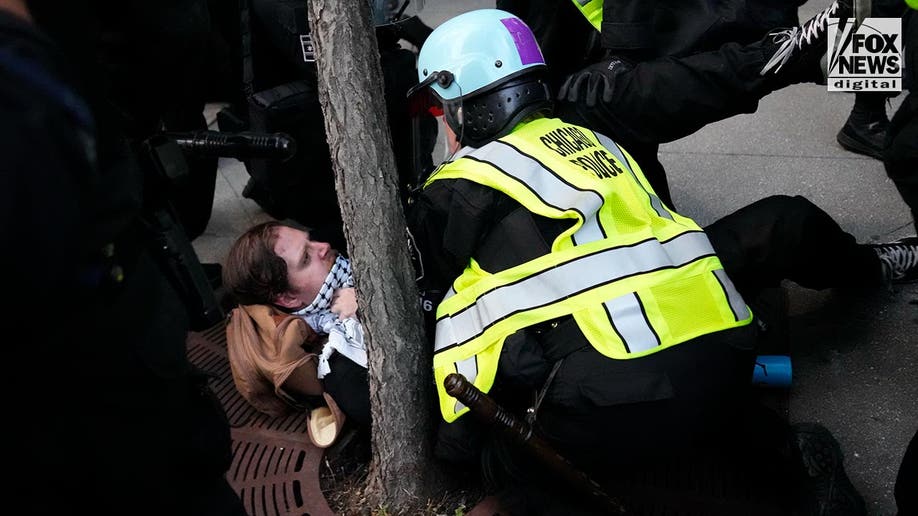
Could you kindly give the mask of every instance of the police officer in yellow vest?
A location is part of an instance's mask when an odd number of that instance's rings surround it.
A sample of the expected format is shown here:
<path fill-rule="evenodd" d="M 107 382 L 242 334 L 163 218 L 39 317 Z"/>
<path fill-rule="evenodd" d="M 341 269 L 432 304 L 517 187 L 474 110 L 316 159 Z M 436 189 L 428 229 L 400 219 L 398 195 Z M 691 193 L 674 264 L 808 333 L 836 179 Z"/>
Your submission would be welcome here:
<path fill-rule="evenodd" d="M 830 217 L 804 198 L 776 197 L 761 201 L 704 229 L 661 202 L 626 149 L 599 133 L 551 117 L 551 94 L 542 77 L 545 63 L 531 31 L 519 18 L 501 10 L 487 9 L 461 14 L 436 28 L 420 51 L 414 105 L 427 96 L 429 112 L 442 115 L 450 156 L 432 173 L 408 212 L 410 232 L 419 256 L 419 285 L 436 309 L 434 369 L 442 418 L 454 425 L 466 419 L 467 408 L 446 393 L 442 384 L 446 375 L 457 372 L 514 409 L 536 413 L 538 430 L 574 461 L 587 468 L 622 464 L 685 448 L 719 432 L 744 401 L 752 372 L 756 326 L 739 287 L 750 291 L 788 277 L 807 287 L 822 288 L 845 283 L 880 284 L 895 264 L 870 247 L 856 244 Z M 815 266 L 795 251 L 831 252 L 834 264 Z"/>

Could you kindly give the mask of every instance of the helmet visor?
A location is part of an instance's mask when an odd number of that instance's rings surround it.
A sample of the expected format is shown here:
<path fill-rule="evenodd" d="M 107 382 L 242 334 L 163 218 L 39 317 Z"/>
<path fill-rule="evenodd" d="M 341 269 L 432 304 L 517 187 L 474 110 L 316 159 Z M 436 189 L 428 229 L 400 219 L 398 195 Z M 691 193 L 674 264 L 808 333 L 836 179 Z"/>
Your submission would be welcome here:
<path fill-rule="evenodd" d="M 453 127 L 458 127 L 461 134 L 461 125 L 462 108 L 461 99 L 452 101 L 445 105 L 429 86 L 436 80 L 436 73 L 410 90 L 408 103 L 412 126 L 412 133 L 415 180 L 415 186 L 422 186 L 430 174 L 443 163 L 451 160 L 460 147 L 461 135 L 454 132 Z M 453 123 L 447 123 L 448 116 Z"/>

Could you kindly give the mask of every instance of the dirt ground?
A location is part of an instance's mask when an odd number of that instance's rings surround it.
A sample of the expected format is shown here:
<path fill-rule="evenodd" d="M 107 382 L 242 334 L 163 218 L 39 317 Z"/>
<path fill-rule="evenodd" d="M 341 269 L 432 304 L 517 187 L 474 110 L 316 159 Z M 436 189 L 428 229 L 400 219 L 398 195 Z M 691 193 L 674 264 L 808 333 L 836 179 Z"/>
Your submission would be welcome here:
<path fill-rule="evenodd" d="M 368 439 L 355 434 L 350 436 L 341 436 L 349 442 L 342 442 L 341 446 L 329 448 L 320 467 L 320 485 L 330 507 L 338 515 L 387 516 L 393 514 L 385 507 L 377 507 L 369 506 L 363 492 L 366 482 L 371 455 Z M 442 496 L 419 503 L 416 514 L 420 516 L 464 516 L 485 497 L 484 489 L 472 479 L 465 479 L 457 482 L 442 492 Z"/>

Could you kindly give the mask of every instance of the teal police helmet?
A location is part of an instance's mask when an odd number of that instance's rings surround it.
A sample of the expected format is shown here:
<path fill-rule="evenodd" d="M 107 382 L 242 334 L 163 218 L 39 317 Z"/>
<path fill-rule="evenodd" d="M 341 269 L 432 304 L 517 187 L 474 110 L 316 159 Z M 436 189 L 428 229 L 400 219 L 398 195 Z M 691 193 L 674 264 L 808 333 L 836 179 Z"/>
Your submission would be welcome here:
<path fill-rule="evenodd" d="M 537 111 L 551 111 L 551 95 L 541 73 L 546 67 L 540 48 L 531 30 L 519 17 L 499 9 L 483 9 L 464 13 L 444 22 L 430 34 L 420 50 L 418 60 L 418 85 L 410 91 L 410 95 L 429 88 L 434 101 L 440 103 L 447 122 L 462 144 L 476 146 L 509 133 L 518 122 Z"/>

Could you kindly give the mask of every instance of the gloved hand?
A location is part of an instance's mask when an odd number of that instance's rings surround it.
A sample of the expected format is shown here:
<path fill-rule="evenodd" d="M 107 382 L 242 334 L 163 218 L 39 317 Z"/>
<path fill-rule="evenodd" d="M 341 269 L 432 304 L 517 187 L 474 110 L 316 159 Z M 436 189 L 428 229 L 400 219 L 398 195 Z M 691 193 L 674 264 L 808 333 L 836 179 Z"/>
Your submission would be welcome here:
<path fill-rule="evenodd" d="M 566 79 L 559 90 L 557 98 L 564 101 L 584 103 L 587 107 L 594 107 L 600 102 L 612 102 L 614 88 L 613 84 L 614 76 L 631 68 L 632 64 L 623 58 L 619 57 L 612 57 L 611 59 L 602 61 L 572 74 Z"/>

